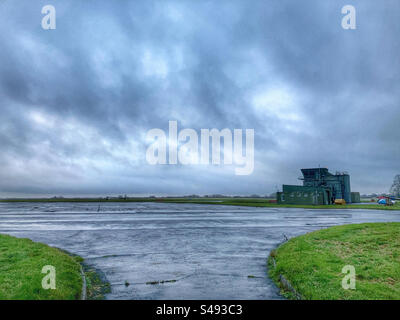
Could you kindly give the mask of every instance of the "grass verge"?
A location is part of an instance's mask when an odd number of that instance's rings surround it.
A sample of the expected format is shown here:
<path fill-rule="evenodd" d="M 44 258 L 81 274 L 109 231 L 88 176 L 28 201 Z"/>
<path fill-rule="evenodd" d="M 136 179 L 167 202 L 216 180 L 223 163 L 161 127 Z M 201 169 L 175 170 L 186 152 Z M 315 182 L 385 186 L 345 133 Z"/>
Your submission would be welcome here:
<path fill-rule="evenodd" d="M 400 210 L 400 204 L 399 200 L 394 206 L 386 206 L 375 204 L 367 203 L 343 205 L 289 205 L 279 204 L 271 202 L 272 199 L 254 198 L 136 198 L 116 199 L 96 198 L 41 198 L 25 199 L 20 198 L 16 199 L 0 199 L 0 202 L 9 203 L 31 202 L 34 203 L 56 203 L 65 202 L 86 203 L 129 202 L 150 202 L 173 203 L 209 204 L 214 205 L 222 205 L 245 206 L 256 207 L 279 208 L 294 208 L 317 209 L 357 209 L 380 210 Z"/>
<path fill-rule="evenodd" d="M 337 300 L 341 299 L 352 300 L 379 299 L 400 299 L 400 223 L 369 223 L 364 224 L 337 226 L 313 232 L 291 239 L 276 250 L 272 251 L 268 261 L 270 277 L 280 286 L 284 295 L 290 299 L 296 299 L 295 294 L 282 288 L 281 275 L 288 281 L 296 292 L 300 294 L 303 299 Z M 342 268 L 347 265 L 355 266 L 356 276 L 356 289 L 342 289 L 342 281 L 346 274 L 342 273 Z"/>
<path fill-rule="evenodd" d="M 194 200 L 188 199 L 165 199 L 159 200 L 159 202 L 174 203 L 182 203 L 205 204 L 222 205 L 245 206 L 256 207 L 279 208 L 293 208 L 316 209 L 357 209 L 380 210 L 400 210 L 400 202 L 398 202 L 392 206 L 386 206 L 375 204 L 359 204 L 337 205 L 295 205 L 271 203 L 270 200 L 264 199 L 249 198 L 243 199 L 229 199 L 224 198 L 220 199 L 199 200 L 195 199 Z"/>
<path fill-rule="evenodd" d="M 73 256 L 61 250 L 39 243 L 26 239 L 17 238 L 6 235 L 0 235 L 0 300 L 75 300 L 81 298 L 82 285 L 81 266 L 83 259 L 77 256 Z M 96 273 L 91 272 L 88 266 L 83 265 L 87 284 L 87 298 L 93 298 L 102 297 L 101 292 L 106 290 L 106 282 L 99 277 Z M 55 266 L 56 278 L 56 289 L 44 289 L 42 286 L 42 280 L 49 273 L 42 273 L 43 266 Z"/>

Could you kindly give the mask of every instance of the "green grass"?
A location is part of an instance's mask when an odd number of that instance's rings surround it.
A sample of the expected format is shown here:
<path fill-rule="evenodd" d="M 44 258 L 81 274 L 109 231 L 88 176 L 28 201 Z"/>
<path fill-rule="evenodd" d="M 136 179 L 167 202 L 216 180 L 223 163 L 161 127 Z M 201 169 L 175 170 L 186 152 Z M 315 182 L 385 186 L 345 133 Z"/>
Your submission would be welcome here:
<path fill-rule="evenodd" d="M 112 199 L 108 200 L 104 198 L 63 198 L 19 199 L 1 199 L 0 202 L 34 202 L 38 203 L 42 202 L 46 203 L 51 202 L 96 202 L 100 203 L 109 202 L 151 202 L 174 203 L 210 204 L 215 205 L 251 206 L 252 207 L 283 208 L 295 208 L 318 209 L 358 209 L 381 210 L 400 210 L 400 202 L 398 202 L 393 206 L 388 206 L 368 204 L 340 205 L 287 205 L 272 203 L 271 199 L 259 198 L 151 198 L 147 197 L 147 198 Z"/>
<path fill-rule="evenodd" d="M 296 291 L 305 299 L 327 299 L 331 300 L 346 299 L 356 300 L 373 299 L 400 299 L 400 223 L 367 223 L 369 224 L 348 225 L 333 227 L 317 231 L 291 239 L 272 252 L 268 263 L 270 277 L 279 285 L 279 275 L 283 275 L 291 284 Z M 356 275 L 356 290 L 346 290 L 342 288 L 342 279 L 346 275 L 340 272 L 345 265 L 351 265 L 355 267 Z M 295 298 L 291 292 L 282 292 L 287 298 Z M 276 267 L 273 266 L 272 257 L 276 260 Z"/>
<path fill-rule="evenodd" d="M 368 204 L 334 205 L 295 205 L 271 203 L 269 199 L 257 199 L 245 198 L 237 199 L 224 198 L 220 199 L 204 199 L 199 200 L 195 199 L 166 199 L 160 200 L 160 202 L 181 203 L 208 204 L 228 205 L 241 206 L 261 207 L 274 208 L 295 208 L 318 209 L 358 209 L 381 210 L 400 210 L 400 202 L 399 202 L 392 206 L 374 205 Z"/>
<path fill-rule="evenodd" d="M 23 300 L 80 299 L 82 287 L 82 280 L 80 272 L 80 264 L 76 259 L 61 251 L 43 244 L 34 242 L 28 239 L 20 239 L 5 235 L 0 235 L 0 299 Z M 46 290 L 42 288 L 42 279 L 47 275 L 41 273 L 42 269 L 45 265 L 50 265 L 56 267 L 56 289 L 50 289 Z"/>
<path fill-rule="evenodd" d="M 81 298 L 82 283 L 82 279 L 80 271 L 82 263 L 86 280 L 87 288 L 87 299 L 103 299 L 105 293 L 110 292 L 110 286 L 101 272 L 83 263 L 83 258 L 52 247 L 26 239 L 17 238 L 0 234 L 0 300 L 73 300 Z M 44 289 L 42 286 L 42 280 L 46 275 L 41 272 L 43 267 L 48 265 L 54 266 L 56 270 L 56 289 Z"/>

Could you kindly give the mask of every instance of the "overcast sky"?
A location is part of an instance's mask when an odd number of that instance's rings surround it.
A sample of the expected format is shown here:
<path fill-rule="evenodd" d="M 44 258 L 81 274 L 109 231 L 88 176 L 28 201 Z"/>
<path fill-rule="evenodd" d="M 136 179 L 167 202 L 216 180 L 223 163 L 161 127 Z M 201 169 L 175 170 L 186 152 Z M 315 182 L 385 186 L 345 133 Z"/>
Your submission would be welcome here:
<path fill-rule="evenodd" d="M 211 194 L 269 194 L 284 184 L 299 184 L 300 168 L 319 166 L 350 173 L 353 191 L 365 193 L 388 191 L 395 174 L 400 173 L 400 4 L 399 0 L 371 1 L 276 0 L 183 1 L 0 0 L 0 197 L 35 195 L 94 195 L 115 194 L 144 195 Z M 145 135 L 152 127 L 168 130 L 168 120 L 178 120 L 178 128 L 255 129 L 255 164 L 253 174 L 246 176 L 235 176 L 234 166 L 192 165 L 148 165 L 145 156 L 149 143 Z M 343 30 L 341 8 L 347 4 L 353 4 L 357 11 L 357 30 Z M 56 30 L 43 30 L 41 9 L 47 3 L 56 7 Z"/>

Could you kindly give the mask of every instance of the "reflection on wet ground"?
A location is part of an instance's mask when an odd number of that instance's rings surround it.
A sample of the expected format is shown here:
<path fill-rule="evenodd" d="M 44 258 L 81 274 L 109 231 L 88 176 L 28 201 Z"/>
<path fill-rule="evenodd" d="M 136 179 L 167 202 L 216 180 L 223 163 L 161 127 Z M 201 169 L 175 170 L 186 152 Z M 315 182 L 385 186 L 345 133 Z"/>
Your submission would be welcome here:
<path fill-rule="evenodd" d="M 0 232 L 20 237 L 27 237 L 78 254 L 105 273 L 111 284 L 112 292 L 107 295 L 107 299 L 281 299 L 278 291 L 266 274 L 266 262 L 269 251 L 284 241 L 284 236 L 291 237 L 322 228 L 340 224 L 387 221 L 400 221 L 400 212 L 371 210 L 318 210 L 275 208 L 260 208 L 187 204 L 136 203 L 33 203 L 0 203 Z"/>

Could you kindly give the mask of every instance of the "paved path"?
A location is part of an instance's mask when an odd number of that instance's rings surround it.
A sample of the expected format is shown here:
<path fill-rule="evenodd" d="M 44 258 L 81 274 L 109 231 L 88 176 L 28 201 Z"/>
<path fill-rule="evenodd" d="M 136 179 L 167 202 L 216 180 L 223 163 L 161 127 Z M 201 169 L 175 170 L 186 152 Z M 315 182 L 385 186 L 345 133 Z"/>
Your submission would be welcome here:
<path fill-rule="evenodd" d="M 102 270 L 110 281 L 112 290 L 107 299 L 280 299 L 279 292 L 266 274 L 266 260 L 270 250 L 279 245 L 284 239 L 284 234 L 289 238 L 314 230 L 340 224 L 386 221 L 400 221 L 400 211 L 356 210 L 314 210 L 300 209 L 235 207 L 231 206 L 151 203 L 103 203 L 99 204 L 57 203 L 50 204 L 26 203 L 0 203 L 0 232 L 20 237 L 26 237 L 68 250 L 85 258 L 87 262 Z M 175 280 L 155 285 L 149 282 Z M 125 287 L 125 281 L 129 282 L 131 286 Z"/>

